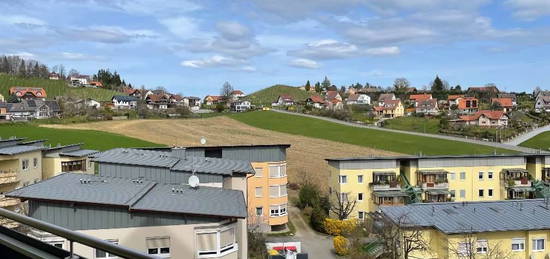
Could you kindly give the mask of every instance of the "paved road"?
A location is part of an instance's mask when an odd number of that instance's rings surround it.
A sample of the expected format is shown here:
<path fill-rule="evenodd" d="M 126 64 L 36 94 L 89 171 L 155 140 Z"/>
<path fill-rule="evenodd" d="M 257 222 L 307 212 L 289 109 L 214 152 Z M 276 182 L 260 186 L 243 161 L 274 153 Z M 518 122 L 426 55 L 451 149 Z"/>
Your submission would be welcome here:
<path fill-rule="evenodd" d="M 311 229 L 309 225 L 303 219 L 298 208 L 294 207 L 290 207 L 289 211 L 290 213 L 290 218 L 296 229 L 296 233 L 295 235 L 296 239 L 302 242 L 302 247 L 303 251 L 308 253 L 309 258 L 329 259 L 333 258 L 335 259 L 339 258 L 333 251 L 332 237 L 327 235 L 320 234 Z"/>
<path fill-rule="evenodd" d="M 300 113 L 284 111 L 282 110 L 272 109 L 272 111 L 306 117 L 314 118 L 332 122 L 354 127 L 365 128 L 382 131 L 400 133 L 421 136 L 443 139 L 468 143 L 483 145 L 499 148 L 507 149 L 522 152 L 531 153 L 538 152 L 538 150 L 529 148 L 506 144 L 493 142 L 470 139 L 459 137 L 450 136 L 434 134 L 407 131 L 391 129 L 359 124 L 351 122 L 347 122 L 331 118 Z"/>
<path fill-rule="evenodd" d="M 541 133 L 548 131 L 550 131 L 550 125 L 545 125 L 547 126 L 540 127 L 533 130 L 525 133 L 509 141 L 505 142 L 505 144 L 512 145 L 516 146 L 529 139 Z"/>

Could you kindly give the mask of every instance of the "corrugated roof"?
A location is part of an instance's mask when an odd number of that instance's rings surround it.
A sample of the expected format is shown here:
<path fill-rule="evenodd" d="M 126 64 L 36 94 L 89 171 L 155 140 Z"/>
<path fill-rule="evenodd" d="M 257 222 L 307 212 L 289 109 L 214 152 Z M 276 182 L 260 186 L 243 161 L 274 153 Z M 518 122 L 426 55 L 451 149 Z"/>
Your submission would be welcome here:
<path fill-rule="evenodd" d="M 71 151 L 63 152 L 59 153 L 60 156 L 77 157 L 86 157 L 97 153 L 100 152 L 96 150 L 82 149 L 80 150 Z"/>
<path fill-rule="evenodd" d="M 485 202 L 468 202 L 462 203 L 458 202 L 440 203 L 420 203 L 403 206 L 381 206 L 380 209 L 382 213 L 395 222 L 399 220 L 408 225 L 424 227 L 432 227 L 441 231 L 447 234 L 453 234 L 477 232 L 512 231 L 539 230 L 550 229 L 550 206 L 546 204 L 543 199 L 528 199 L 526 200 L 516 200 Z"/>
<path fill-rule="evenodd" d="M 167 152 L 157 151 L 144 150 L 121 148 L 116 148 L 98 154 L 94 157 L 93 161 L 98 162 L 119 164 L 134 165 L 171 168 L 180 160 L 169 155 L 171 154 Z"/>
<path fill-rule="evenodd" d="M 29 152 L 40 150 L 44 149 L 43 148 L 43 147 L 34 146 L 30 145 L 18 145 L 14 146 L 11 146 L 0 148 L 0 155 L 12 155 Z"/>
<path fill-rule="evenodd" d="M 122 206 L 127 207 L 129 211 L 135 210 L 200 215 L 234 217 L 242 218 L 246 217 L 246 203 L 242 191 L 202 186 L 195 189 L 182 185 L 158 184 L 152 181 L 120 178 L 74 173 L 65 173 L 44 181 L 15 190 L 6 194 L 6 196 L 24 199 L 50 200 L 112 206 Z M 81 184 L 81 179 L 88 182 Z"/>
<path fill-rule="evenodd" d="M 226 159 L 213 158 L 197 157 L 189 156 L 188 158 L 182 159 L 172 167 L 172 170 L 181 171 L 188 171 L 190 172 L 194 170 L 198 172 L 205 173 L 220 174 L 227 175 L 231 175 L 234 173 L 253 173 L 254 171 L 249 161 L 230 160 Z"/>

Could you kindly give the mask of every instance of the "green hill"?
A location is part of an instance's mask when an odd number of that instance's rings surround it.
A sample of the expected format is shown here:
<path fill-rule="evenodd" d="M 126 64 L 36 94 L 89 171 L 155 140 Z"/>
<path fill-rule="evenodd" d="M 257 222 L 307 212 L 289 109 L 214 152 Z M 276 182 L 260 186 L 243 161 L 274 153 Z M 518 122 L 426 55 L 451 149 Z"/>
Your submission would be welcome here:
<path fill-rule="evenodd" d="M 100 101 L 107 101 L 111 99 L 113 95 L 121 95 L 122 93 L 110 90 L 90 88 L 77 88 L 69 87 L 65 81 L 59 80 L 53 80 L 37 78 L 23 78 L 15 76 L 0 74 L 0 92 L 6 99 L 9 95 L 9 88 L 14 86 L 31 87 L 36 87 L 45 88 L 48 98 L 52 98 L 58 96 L 72 96 L 80 98 L 91 98 Z"/>
<path fill-rule="evenodd" d="M 270 87 L 263 89 L 248 95 L 248 99 L 250 100 L 252 104 L 259 105 L 271 105 L 278 97 L 280 95 L 284 94 L 292 96 L 296 101 L 303 101 L 313 94 L 309 93 L 296 87 L 284 85 L 275 85 Z"/>

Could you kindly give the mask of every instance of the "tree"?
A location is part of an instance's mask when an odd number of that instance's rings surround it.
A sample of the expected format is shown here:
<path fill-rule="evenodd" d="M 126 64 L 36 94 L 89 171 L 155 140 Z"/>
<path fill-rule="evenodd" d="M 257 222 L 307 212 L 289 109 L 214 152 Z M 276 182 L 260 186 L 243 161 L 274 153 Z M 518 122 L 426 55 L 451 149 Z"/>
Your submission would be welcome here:
<path fill-rule="evenodd" d="M 315 92 L 320 93 L 322 92 L 321 84 L 318 82 L 315 84 Z"/>
<path fill-rule="evenodd" d="M 462 238 L 457 242 L 449 244 L 449 249 L 450 253 L 458 258 L 473 259 L 477 258 L 492 259 L 507 259 L 512 258 L 511 252 L 505 252 L 501 247 L 501 242 L 491 242 L 488 240 L 482 239 L 478 239 L 476 235 L 471 231 L 467 231 L 469 232 L 464 233 Z M 479 253 L 478 250 L 482 250 Z"/>
<path fill-rule="evenodd" d="M 378 213 L 376 213 L 367 219 L 373 222 L 369 225 L 373 227 L 372 231 L 382 243 L 384 254 L 380 257 L 395 259 L 402 258 L 409 259 L 414 252 L 420 252 L 427 251 L 429 248 L 430 240 L 425 239 L 422 228 L 412 227 L 407 224 L 408 220 L 406 214 L 399 217 L 394 221 Z"/>
<path fill-rule="evenodd" d="M 327 76 L 325 76 L 325 77 L 322 83 L 321 82 L 322 89 L 327 90 L 332 85 L 330 80 L 329 80 Z"/>
<path fill-rule="evenodd" d="M 220 92 L 220 95 L 223 97 L 224 101 L 228 101 L 231 97 L 232 93 L 234 90 L 230 83 L 226 81 L 223 85 Z"/>
<path fill-rule="evenodd" d="M 18 75 L 25 77 L 27 76 L 26 66 L 25 65 L 25 61 L 23 60 L 22 59 L 18 70 Z"/>
<path fill-rule="evenodd" d="M 356 200 L 350 201 L 348 198 L 348 194 L 346 193 L 335 192 L 336 199 L 336 203 L 332 205 L 331 204 L 330 211 L 337 215 L 338 219 L 343 220 L 348 218 L 348 217 L 353 211 L 355 207 L 357 202 Z"/>
<path fill-rule="evenodd" d="M 68 75 L 68 77 L 77 76 L 79 75 L 79 73 L 76 69 L 72 68 L 74 69 L 70 69 Z"/>
<path fill-rule="evenodd" d="M 305 91 L 308 92 L 312 89 L 311 88 L 310 81 L 308 80 L 305 85 Z"/>
<path fill-rule="evenodd" d="M 441 99 L 445 99 L 446 97 L 446 93 L 448 85 L 448 83 L 446 87 L 446 82 L 445 82 L 438 77 L 440 76 L 436 76 L 436 77 L 432 83 L 431 84 L 431 91 L 434 98 Z"/>
<path fill-rule="evenodd" d="M 409 81 L 405 78 L 401 77 L 403 78 L 396 78 L 394 81 L 393 88 L 394 86 L 394 92 L 399 98 L 403 98 L 404 96 L 407 92 L 407 90 L 410 86 L 410 85 Z"/>

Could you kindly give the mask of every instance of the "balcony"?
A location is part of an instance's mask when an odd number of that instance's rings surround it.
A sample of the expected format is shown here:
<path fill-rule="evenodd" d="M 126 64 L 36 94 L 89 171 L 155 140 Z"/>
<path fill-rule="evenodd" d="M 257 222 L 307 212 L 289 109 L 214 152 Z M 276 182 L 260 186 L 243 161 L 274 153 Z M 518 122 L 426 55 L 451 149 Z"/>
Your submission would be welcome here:
<path fill-rule="evenodd" d="M 395 206 L 404 205 L 406 200 L 408 196 L 404 191 L 399 190 L 397 191 L 377 191 L 373 192 L 374 203 L 377 205 L 382 206 Z"/>
<path fill-rule="evenodd" d="M 506 184 L 506 188 L 511 188 L 513 187 L 518 188 L 527 187 L 531 187 L 532 185 L 531 177 L 529 173 L 526 169 L 518 168 L 514 168 L 510 169 L 503 169 L 502 173 L 502 179 Z"/>
<path fill-rule="evenodd" d="M 16 198 L 7 198 L 3 195 L 0 195 L 0 207 L 4 208 L 9 207 L 15 206 L 20 204 L 20 200 Z"/>
<path fill-rule="evenodd" d="M 437 189 L 448 189 L 449 185 L 447 182 L 439 182 L 441 183 L 433 182 L 425 182 L 421 184 L 421 188 L 424 190 Z"/>
<path fill-rule="evenodd" d="M 373 190 L 374 191 L 397 191 L 401 190 L 400 184 L 397 180 L 396 173 L 392 172 L 374 172 L 373 175 L 373 182 L 369 184 Z"/>
<path fill-rule="evenodd" d="M 444 170 L 423 170 L 418 172 L 418 183 L 420 187 L 424 190 L 428 190 L 441 189 L 445 190 L 449 188 L 447 176 L 448 172 Z"/>
<path fill-rule="evenodd" d="M 0 184 L 8 184 L 20 182 L 19 181 L 17 177 L 17 172 L 15 171 L 0 171 Z"/>

